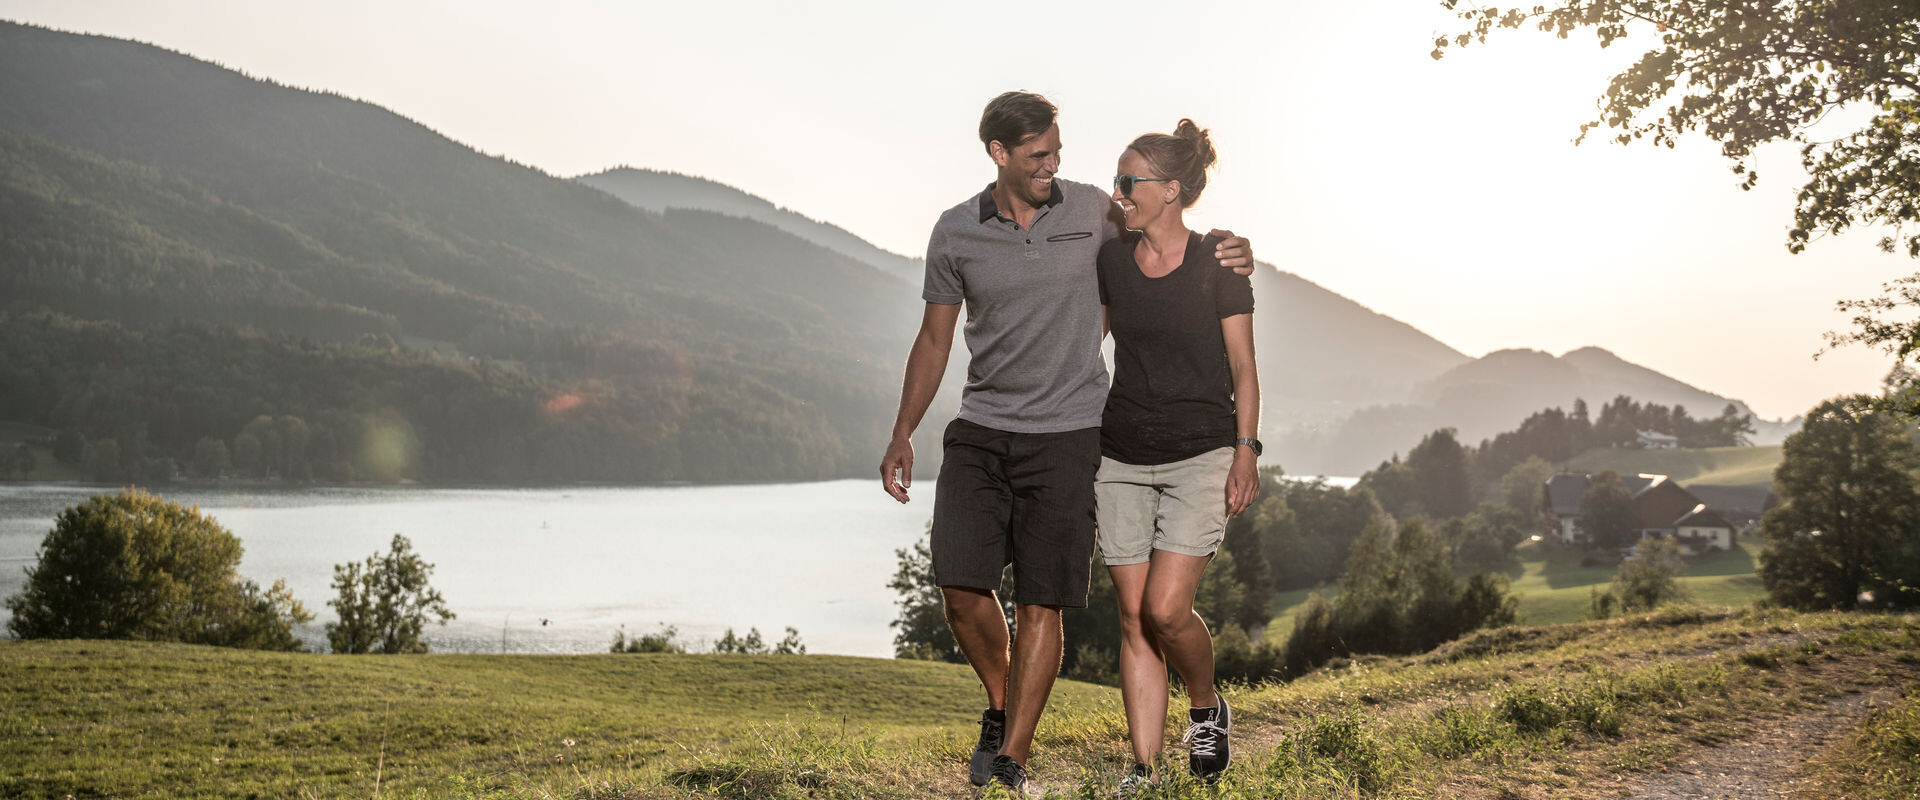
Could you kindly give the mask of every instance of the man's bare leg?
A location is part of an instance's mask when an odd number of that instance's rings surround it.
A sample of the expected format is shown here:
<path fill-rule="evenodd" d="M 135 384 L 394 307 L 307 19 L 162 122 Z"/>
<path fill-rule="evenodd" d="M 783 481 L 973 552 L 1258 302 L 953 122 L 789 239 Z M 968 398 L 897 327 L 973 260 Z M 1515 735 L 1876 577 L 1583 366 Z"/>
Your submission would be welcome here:
<path fill-rule="evenodd" d="M 1006 738 L 1001 751 L 1023 765 L 1028 762 L 1030 745 L 1062 661 L 1063 633 L 1060 608 L 1055 606 L 1017 605 L 1016 610 L 1017 636 L 1015 640 L 1007 694 L 1008 703 Z"/>
<path fill-rule="evenodd" d="M 963 587 L 942 587 L 947 621 L 957 644 L 987 691 L 990 709 L 1001 710 L 1006 709 L 1009 678 L 1009 650 L 1010 634 L 1001 605 L 993 592 Z"/>

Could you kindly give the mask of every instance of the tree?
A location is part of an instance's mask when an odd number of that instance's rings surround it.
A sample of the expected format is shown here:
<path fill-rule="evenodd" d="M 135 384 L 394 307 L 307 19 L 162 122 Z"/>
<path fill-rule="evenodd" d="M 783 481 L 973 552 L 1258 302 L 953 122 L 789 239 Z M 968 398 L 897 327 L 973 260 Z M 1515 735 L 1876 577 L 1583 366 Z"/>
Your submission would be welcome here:
<path fill-rule="evenodd" d="M 1633 557 L 1623 562 L 1610 585 L 1609 594 L 1614 598 L 1616 607 L 1623 612 L 1653 609 L 1664 603 L 1686 598 L 1686 591 L 1677 581 L 1685 566 L 1678 546 L 1671 538 L 1661 537 L 1647 540 L 1637 546 Z"/>
<path fill-rule="evenodd" d="M 1529 456 L 1526 460 L 1515 466 L 1500 479 L 1501 496 L 1505 503 L 1529 528 L 1538 527 L 1531 524 L 1545 516 L 1545 485 L 1555 472 L 1553 466 L 1537 456 Z"/>
<path fill-rule="evenodd" d="M 1355 544 L 1338 591 L 1330 603 L 1313 602 L 1296 620 L 1295 630 L 1286 647 L 1286 669 L 1296 673 L 1333 657 L 1359 652 L 1408 653 L 1423 651 L 1473 629 L 1511 624 L 1517 616 L 1517 600 L 1509 596 L 1503 577 L 1479 572 L 1464 585 L 1456 578 L 1446 546 L 1418 518 L 1396 528 L 1390 520 L 1382 519 L 1367 527 Z"/>
<path fill-rule="evenodd" d="M 29 477 L 37 467 L 37 460 L 31 449 L 24 443 L 19 443 L 7 454 L 8 458 L 7 470 L 8 474 L 17 475 L 23 478 Z"/>
<path fill-rule="evenodd" d="M 1612 549 L 1626 546 L 1632 543 L 1635 519 L 1633 515 L 1631 495 L 1617 473 L 1609 470 L 1589 476 L 1589 483 L 1581 502 L 1581 513 L 1578 525 L 1590 547 Z"/>
<path fill-rule="evenodd" d="M 678 632 L 677 627 L 663 624 L 658 632 L 628 637 L 623 626 L 616 632 L 610 649 L 611 653 L 685 653 L 685 647 L 677 641 Z"/>
<path fill-rule="evenodd" d="M 409 539 L 396 533 L 386 554 L 377 552 L 364 561 L 335 565 L 333 584 L 339 596 L 327 603 L 335 609 L 340 621 L 326 625 L 329 644 L 333 652 L 350 654 L 381 653 L 426 653 L 430 647 L 420 638 L 426 622 L 433 617 L 440 626 L 457 616 L 447 608 L 440 593 L 428 584 L 433 568 L 412 551 Z"/>
<path fill-rule="evenodd" d="M 202 513 L 133 488 L 114 495 L 97 495 L 62 512 L 40 546 L 37 565 L 28 569 L 25 588 L 5 601 L 13 616 L 8 628 L 19 638 L 134 639 L 274 650 L 303 650 L 291 628 L 313 618 L 280 581 L 265 591 L 236 572 L 244 550 L 236 536 Z"/>
<path fill-rule="evenodd" d="M 202 477 L 221 477 L 231 465 L 227 445 L 223 441 L 209 436 L 201 438 L 195 445 L 191 464 L 195 474 Z"/>
<path fill-rule="evenodd" d="M 1457 441 L 1453 428 L 1434 430 L 1409 452 L 1406 463 L 1412 472 L 1419 512 L 1435 519 L 1443 519 L 1461 516 L 1472 510 L 1474 506 L 1469 454 Z"/>
<path fill-rule="evenodd" d="M 899 615 L 889 624 L 895 631 L 894 641 L 896 657 L 962 663 L 966 662 L 946 623 L 944 599 L 933 574 L 929 540 L 925 537 L 911 548 L 897 549 L 898 569 L 887 586 L 898 594 Z M 1012 588 L 1010 578 L 1004 577 L 999 597 L 1010 628 L 1013 622 Z"/>
<path fill-rule="evenodd" d="M 1599 118 L 1582 124 L 1577 142 L 1604 125 L 1621 144 L 1643 139 L 1672 148 L 1681 134 L 1697 130 L 1720 144 L 1745 190 L 1759 178 L 1751 165 L 1757 147 L 1777 140 L 1799 144 L 1807 182 L 1800 190 L 1786 246 L 1801 253 L 1815 233 L 1838 234 L 1855 225 L 1885 225 L 1896 231 L 1879 242 L 1883 250 L 1920 257 L 1920 234 L 1908 230 L 1920 213 L 1920 6 L 1877 0 L 1741 3 L 1694 0 L 1560 0 L 1531 8 L 1473 7 L 1458 13 L 1472 31 L 1438 39 L 1432 57 L 1442 58 L 1447 48 L 1485 42 L 1492 29 L 1532 26 L 1564 38 L 1577 29 L 1593 29 L 1602 48 L 1644 37 L 1651 45 L 1635 64 L 1615 76 L 1599 102 Z M 1903 361 L 1920 346 L 1920 322 L 1892 312 L 1920 304 L 1920 273 L 1888 283 L 1884 297 L 1840 302 L 1841 309 L 1856 311 L 1856 331 L 1828 336 L 1833 344 L 1860 343 L 1882 347 Z M 1872 113 L 1847 134 L 1808 136 L 1815 125 L 1843 107 Z M 1456 9 L 1457 0 L 1442 0 L 1445 8 Z"/>
<path fill-rule="evenodd" d="M 1920 473 L 1920 454 L 1901 419 L 1877 409 L 1874 397 L 1854 396 L 1825 401 L 1810 412 L 1801 430 L 1786 440 L 1774 487 L 1782 502 L 1762 519 L 1767 545 L 1758 571 L 1773 601 L 1805 608 L 1855 608 L 1862 592 L 1871 592 L 1878 602 L 1909 606 L 1920 604 L 1920 491 L 1914 485 Z"/>

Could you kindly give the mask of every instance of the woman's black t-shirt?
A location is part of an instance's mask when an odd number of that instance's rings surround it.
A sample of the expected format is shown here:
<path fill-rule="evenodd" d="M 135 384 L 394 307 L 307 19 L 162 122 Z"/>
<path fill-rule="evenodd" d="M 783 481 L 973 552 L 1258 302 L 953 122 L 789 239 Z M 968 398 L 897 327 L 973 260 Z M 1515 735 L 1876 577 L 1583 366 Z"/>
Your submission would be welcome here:
<path fill-rule="evenodd" d="M 1232 376 L 1220 323 L 1222 318 L 1254 311 L 1250 279 L 1220 266 L 1213 252 L 1218 240 L 1191 232 L 1181 266 L 1159 279 L 1143 275 L 1133 255 L 1140 235 L 1133 232 L 1106 243 L 1097 257 L 1101 301 L 1107 308 L 1115 346 L 1113 379 L 1104 410 L 1101 432 L 1102 455 L 1128 464 L 1147 465 L 1171 463 L 1234 444 L 1237 437 Z"/>

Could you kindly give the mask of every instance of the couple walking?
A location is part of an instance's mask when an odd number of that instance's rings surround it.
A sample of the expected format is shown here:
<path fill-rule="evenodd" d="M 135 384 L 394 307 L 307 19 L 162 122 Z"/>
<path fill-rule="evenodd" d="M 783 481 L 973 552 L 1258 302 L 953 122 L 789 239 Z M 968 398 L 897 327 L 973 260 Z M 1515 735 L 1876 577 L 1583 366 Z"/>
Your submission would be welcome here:
<path fill-rule="evenodd" d="M 1115 586 L 1122 634 L 1119 670 L 1135 766 L 1118 784 L 1123 797 L 1153 784 L 1152 766 L 1163 748 L 1170 664 L 1190 694 L 1190 770 L 1214 780 L 1230 763 L 1231 708 L 1214 687 L 1212 637 L 1192 606 L 1201 576 L 1223 539 L 1226 520 L 1251 505 L 1258 490 L 1258 389 L 1252 343 L 1251 245 L 1243 238 L 1202 236 L 1185 228 L 1183 212 L 1199 198 L 1215 155 L 1207 133 L 1183 118 L 1174 134 L 1143 134 L 1120 155 L 1112 192 L 1057 178 L 1061 137 L 1055 105 L 1035 93 L 1007 92 L 986 105 L 978 133 L 998 172 L 987 189 L 942 214 L 927 250 L 923 320 L 908 357 L 897 419 L 879 470 L 887 493 L 907 503 L 914 457 L 910 440 L 942 380 L 963 303 L 970 359 L 960 412 L 945 430 L 931 536 L 933 566 L 954 638 L 986 689 L 988 705 L 969 771 L 973 784 L 996 783 L 1018 794 L 1038 794 L 1026 768 L 1031 742 L 1062 659 L 1061 609 L 1085 607 L 1095 540 Z M 1013 567 L 1016 621 L 1010 633 L 995 591 L 1007 564 Z M 1111 389 L 1100 346 L 1109 330 L 1116 341 Z"/>

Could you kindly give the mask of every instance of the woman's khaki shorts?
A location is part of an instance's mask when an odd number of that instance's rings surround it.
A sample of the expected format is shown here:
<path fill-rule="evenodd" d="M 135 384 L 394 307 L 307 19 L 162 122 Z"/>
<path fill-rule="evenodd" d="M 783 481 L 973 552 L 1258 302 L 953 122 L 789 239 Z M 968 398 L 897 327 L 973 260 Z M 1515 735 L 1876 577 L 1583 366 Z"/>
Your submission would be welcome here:
<path fill-rule="evenodd" d="M 1158 465 L 1133 465 L 1103 457 L 1096 479 L 1098 545 L 1104 561 L 1109 566 L 1145 563 L 1154 549 L 1200 557 L 1212 556 L 1222 541 L 1227 520 L 1225 487 L 1234 457 L 1234 448 L 1224 447 L 1178 462 Z"/>

